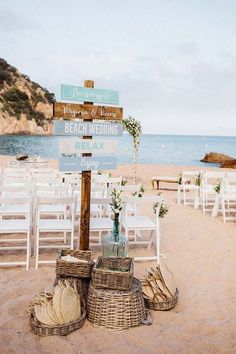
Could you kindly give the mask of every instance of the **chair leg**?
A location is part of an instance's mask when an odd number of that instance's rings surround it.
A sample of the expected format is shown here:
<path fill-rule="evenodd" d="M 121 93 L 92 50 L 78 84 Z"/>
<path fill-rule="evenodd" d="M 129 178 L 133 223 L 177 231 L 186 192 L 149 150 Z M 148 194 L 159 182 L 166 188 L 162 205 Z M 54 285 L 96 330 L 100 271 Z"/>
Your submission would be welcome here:
<path fill-rule="evenodd" d="M 74 248 L 74 229 L 72 229 L 71 234 L 71 247 L 70 247 L 72 251 Z"/>
<path fill-rule="evenodd" d="M 31 252 L 31 248 L 30 237 L 30 230 L 28 230 L 27 235 L 27 244 L 26 259 L 26 269 L 29 270 L 29 260 Z"/>
<path fill-rule="evenodd" d="M 102 231 L 99 231 L 99 240 L 98 238 L 99 245 L 101 245 L 102 239 Z"/>
<path fill-rule="evenodd" d="M 154 230 L 151 231 L 150 239 L 148 245 L 147 249 L 148 247 L 148 250 L 150 250 L 153 240 L 153 238 Z"/>
<path fill-rule="evenodd" d="M 36 255 L 35 262 L 35 269 L 38 269 L 39 253 L 39 229 L 37 228 L 36 236 L 36 240 L 35 255 Z"/>

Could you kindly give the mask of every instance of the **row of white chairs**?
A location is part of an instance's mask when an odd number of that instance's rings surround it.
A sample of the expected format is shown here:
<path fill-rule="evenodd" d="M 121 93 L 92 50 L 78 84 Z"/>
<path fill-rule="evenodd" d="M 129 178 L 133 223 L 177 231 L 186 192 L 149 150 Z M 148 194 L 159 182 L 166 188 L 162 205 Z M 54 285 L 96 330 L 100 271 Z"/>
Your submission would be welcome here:
<path fill-rule="evenodd" d="M 203 214 L 210 212 L 215 217 L 220 210 L 222 214 L 224 223 L 228 220 L 236 220 L 235 206 L 236 202 L 236 172 L 232 171 L 183 171 L 181 175 L 181 181 L 177 193 L 177 202 L 185 205 L 192 204 L 196 210 L 201 206 Z"/>
<path fill-rule="evenodd" d="M 26 250 L 26 257 L 24 261 L 15 260 L 0 262 L 1 266 L 14 265 L 25 265 L 28 270 L 31 252 L 31 243 L 34 242 L 35 266 L 36 270 L 40 264 L 49 263 L 55 263 L 55 259 L 53 260 L 45 259 L 46 255 L 40 258 L 40 252 L 45 249 L 74 248 L 75 217 L 77 200 L 77 197 L 50 197 L 38 197 L 36 201 L 36 207 L 35 224 L 32 226 L 32 201 L 31 197 L 6 198 L 0 197 L 0 204 L 6 207 L 18 206 L 18 213 L 9 211 L 1 216 L 0 225 L 0 234 L 5 234 L 4 238 L 0 237 L 1 251 L 9 251 Z M 161 196 L 153 197 L 150 196 L 141 198 L 135 197 L 124 198 L 124 205 L 120 220 L 126 236 L 130 243 L 141 244 L 146 244 L 149 249 L 155 240 L 155 256 L 151 257 L 139 257 L 139 260 L 155 260 L 159 261 L 160 238 L 159 221 L 158 217 L 160 208 L 163 201 Z M 113 223 L 109 209 L 111 198 L 96 198 L 91 200 L 91 204 L 100 205 L 102 212 L 100 217 L 90 217 L 90 233 L 98 233 L 98 244 L 102 243 L 102 233 L 107 233 L 112 231 Z M 158 204 L 156 216 L 154 220 L 148 216 L 142 214 L 142 207 L 145 202 Z M 144 241 L 141 237 L 141 231 L 150 231 L 150 237 Z M 130 213 L 130 205 L 135 209 L 135 213 Z M 25 237 L 18 237 L 25 233 Z M 35 234 L 35 239 L 31 236 Z M 7 238 L 6 235 L 12 235 Z"/>

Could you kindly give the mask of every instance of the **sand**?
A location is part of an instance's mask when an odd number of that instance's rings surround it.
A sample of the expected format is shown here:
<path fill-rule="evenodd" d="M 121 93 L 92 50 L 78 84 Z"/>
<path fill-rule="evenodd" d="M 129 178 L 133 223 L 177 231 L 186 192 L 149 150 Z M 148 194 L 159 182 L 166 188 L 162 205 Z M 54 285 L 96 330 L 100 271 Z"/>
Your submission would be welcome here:
<path fill-rule="evenodd" d="M 173 273 L 180 292 L 179 301 L 175 309 L 168 312 L 152 312 L 154 323 L 150 326 L 142 326 L 121 332 L 112 332 L 95 328 L 86 320 L 84 327 L 66 337 L 39 337 L 33 334 L 30 328 L 28 317 L 24 314 L 27 304 L 33 296 L 51 284 L 56 276 L 54 266 L 41 266 L 37 272 L 34 268 L 34 257 L 31 261 L 31 267 L 28 272 L 23 267 L 0 268 L 1 287 L 0 294 L 0 353 L 69 353 L 133 353 L 137 354 L 150 353 L 236 353 L 236 308 L 235 304 L 236 284 L 236 259 L 235 255 L 236 241 L 236 225 L 234 221 L 224 224 L 220 216 L 214 219 L 198 210 L 194 210 L 191 206 L 184 207 L 176 204 L 176 192 L 174 184 L 162 184 L 164 197 L 170 206 L 169 212 L 161 222 L 161 252 L 164 256 L 167 264 Z M 151 177 L 155 175 L 164 175 L 176 176 L 184 168 L 180 166 L 138 165 L 138 180 L 145 184 L 146 193 L 157 193 L 151 189 Z M 141 277 L 149 266 L 155 266 L 154 261 L 144 263 L 135 263 L 135 277 Z M 122 175 L 131 179 L 132 171 L 132 166 L 126 165 L 118 168 L 112 175 Z M 131 248 L 131 255 L 138 254 L 146 255 L 146 249 L 142 247 Z M 6 159 L 1 158 L 1 164 Z M 187 168 L 197 169 L 193 166 Z"/>

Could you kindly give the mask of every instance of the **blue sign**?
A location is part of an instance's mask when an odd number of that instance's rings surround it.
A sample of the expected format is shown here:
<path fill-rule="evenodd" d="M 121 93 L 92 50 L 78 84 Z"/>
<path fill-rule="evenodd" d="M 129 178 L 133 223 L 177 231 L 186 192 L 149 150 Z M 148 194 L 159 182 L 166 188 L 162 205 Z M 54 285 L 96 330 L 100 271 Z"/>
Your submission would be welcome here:
<path fill-rule="evenodd" d="M 61 85 L 61 100 L 80 101 L 107 104 L 113 104 L 118 105 L 119 103 L 119 93 L 118 91 L 114 91 L 102 89 L 89 88 L 77 86 L 69 85 L 63 85 L 65 84 Z"/>
<path fill-rule="evenodd" d="M 123 126 L 121 123 L 105 122 L 90 122 L 76 121 L 72 121 L 54 120 L 54 135 L 78 136 L 121 136 L 123 132 Z"/>
<path fill-rule="evenodd" d="M 117 158 L 112 156 L 108 156 L 86 157 L 69 157 L 61 156 L 59 162 L 59 171 L 81 171 L 102 170 L 111 170 L 116 169 L 117 165 Z"/>

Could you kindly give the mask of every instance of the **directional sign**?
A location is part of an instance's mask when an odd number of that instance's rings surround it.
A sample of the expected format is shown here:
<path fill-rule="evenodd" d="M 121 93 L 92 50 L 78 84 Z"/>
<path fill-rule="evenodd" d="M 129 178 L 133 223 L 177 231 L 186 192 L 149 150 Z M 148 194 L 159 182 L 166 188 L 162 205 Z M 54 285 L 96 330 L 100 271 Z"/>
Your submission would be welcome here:
<path fill-rule="evenodd" d="M 123 128 L 122 124 L 118 123 L 98 122 L 90 122 L 76 121 L 72 121 L 54 120 L 54 135 L 58 135 L 79 136 L 121 136 L 123 132 Z"/>
<path fill-rule="evenodd" d="M 53 116 L 59 118 L 67 118 L 72 119 L 76 118 L 85 119 L 91 119 L 112 120 L 121 120 L 123 117 L 123 108 L 119 107 L 103 106 L 88 105 L 80 104 L 73 104 L 69 103 L 55 102 L 54 105 L 54 109 Z"/>
<path fill-rule="evenodd" d="M 61 156 L 59 162 L 59 171 L 81 171 L 102 170 L 107 170 L 116 169 L 117 165 L 117 158 L 112 156 L 89 157 L 69 157 Z"/>
<path fill-rule="evenodd" d="M 98 139 L 94 139 L 88 140 L 77 138 L 71 138 L 67 139 L 61 139 L 60 142 L 60 154 L 66 155 L 69 156 L 75 155 L 83 153 L 103 154 L 111 154 L 116 152 L 117 148 L 117 142 L 116 140 Z"/>
<path fill-rule="evenodd" d="M 63 85 L 65 84 L 61 85 L 61 96 L 62 100 L 79 101 L 107 104 L 113 104 L 118 105 L 119 103 L 119 93 L 118 91 L 114 91 L 101 89 L 97 89 L 77 86 L 69 85 Z"/>

